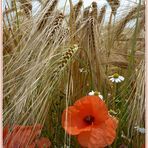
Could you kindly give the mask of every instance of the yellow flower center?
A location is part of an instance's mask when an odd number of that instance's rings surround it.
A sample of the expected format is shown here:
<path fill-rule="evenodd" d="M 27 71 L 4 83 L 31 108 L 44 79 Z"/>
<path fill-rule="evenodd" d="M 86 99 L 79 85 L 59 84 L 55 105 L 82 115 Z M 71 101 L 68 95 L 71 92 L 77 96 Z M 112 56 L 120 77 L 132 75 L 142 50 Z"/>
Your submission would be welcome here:
<path fill-rule="evenodd" d="M 113 76 L 113 78 L 118 78 L 119 76 L 118 72 L 117 74 L 116 72 Z"/>
<path fill-rule="evenodd" d="M 96 90 L 94 93 L 95 96 L 98 96 L 99 94 L 98 90 L 97 92 Z"/>

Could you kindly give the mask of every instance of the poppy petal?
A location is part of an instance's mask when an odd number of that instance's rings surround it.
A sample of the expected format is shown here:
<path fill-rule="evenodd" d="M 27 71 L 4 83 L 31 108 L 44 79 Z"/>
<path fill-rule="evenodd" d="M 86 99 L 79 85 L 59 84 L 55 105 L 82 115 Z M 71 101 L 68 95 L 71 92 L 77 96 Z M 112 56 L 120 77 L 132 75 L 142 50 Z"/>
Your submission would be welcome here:
<path fill-rule="evenodd" d="M 84 119 L 88 116 L 92 116 L 94 119 L 93 125 L 96 126 L 98 126 L 107 120 L 108 118 L 109 117 L 107 108 L 103 100 L 102 100 L 97 96 L 86 96 L 80 99 L 81 100 L 76 101 L 74 105 L 69 107 L 63 112 L 62 119 L 62 124 L 63 128 L 67 131 L 68 134 L 73 135 L 77 135 L 84 131 L 90 131 L 92 125 L 88 125 L 85 121 Z"/>
<path fill-rule="evenodd" d="M 31 144 L 36 137 L 40 134 L 42 127 L 41 125 L 36 125 L 34 126 L 14 126 L 13 130 L 12 131 L 12 132 L 8 138 L 8 141 L 6 145 L 9 147 L 13 147 L 15 145 L 19 145 L 20 147 L 22 146 Z"/>
<path fill-rule="evenodd" d="M 108 114 L 108 111 L 106 106 L 103 100 L 102 100 L 97 96 L 85 96 L 74 103 L 74 105 L 69 107 L 63 112 L 62 119 L 62 125 L 68 134 L 74 135 L 78 135 L 78 140 L 81 146 L 89 148 L 102 148 L 112 144 L 116 136 L 117 120 Z"/>
<path fill-rule="evenodd" d="M 69 107 L 68 109 L 64 110 L 63 114 L 62 115 L 62 124 L 63 128 L 67 131 L 68 134 L 73 135 L 78 135 L 80 132 L 90 130 L 90 127 L 86 127 L 86 126 L 83 120 L 80 115 L 80 110 L 77 109 L 73 106 Z"/>
<path fill-rule="evenodd" d="M 36 148 L 36 143 L 35 142 L 31 144 L 27 147 L 30 148 Z"/>
<path fill-rule="evenodd" d="M 79 142 L 81 146 L 89 148 L 93 148 L 91 147 L 96 148 L 101 147 L 105 147 L 107 142 L 105 139 L 106 138 L 101 138 L 105 135 L 104 134 L 102 130 L 98 128 L 99 129 L 93 128 L 91 131 L 83 132 L 82 133 L 78 135 L 78 142 Z"/>
<path fill-rule="evenodd" d="M 114 119 L 110 117 L 105 123 L 106 124 L 101 124 L 103 125 L 98 128 L 92 128 L 91 131 L 83 132 L 78 135 L 78 142 L 79 142 L 81 146 L 90 148 L 94 147 L 92 148 L 104 147 L 112 144 L 114 140 L 116 135 L 116 131 L 115 130 L 117 126 L 115 121 Z"/>
<path fill-rule="evenodd" d="M 44 148 L 42 147 L 49 148 L 51 145 L 51 143 L 48 138 L 39 138 L 41 139 L 37 140 L 36 144 L 37 143 L 38 148 Z"/>
<path fill-rule="evenodd" d="M 86 96 L 84 97 L 79 100 L 75 102 L 74 107 L 79 110 L 81 118 L 83 118 L 88 115 L 90 115 L 94 116 L 95 120 L 94 124 L 96 124 L 96 125 L 101 123 L 105 121 L 107 118 L 108 120 L 108 111 L 106 106 L 103 100 L 97 96 Z"/>
<path fill-rule="evenodd" d="M 3 132 L 3 137 L 4 143 L 8 135 L 9 131 L 9 126 L 8 125 L 4 127 Z"/>

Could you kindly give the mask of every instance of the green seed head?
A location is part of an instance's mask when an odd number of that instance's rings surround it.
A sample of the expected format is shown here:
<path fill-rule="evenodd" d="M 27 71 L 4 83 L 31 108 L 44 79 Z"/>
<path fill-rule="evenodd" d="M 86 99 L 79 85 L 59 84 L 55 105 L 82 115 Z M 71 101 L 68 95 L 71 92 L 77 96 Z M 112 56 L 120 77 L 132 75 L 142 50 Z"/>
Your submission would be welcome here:
<path fill-rule="evenodd" d="M 118 72 L 117 74 L 116 72 L 113 76 L 113 78 L 118 78 L 119 76 Z"/>
<path fill-rule="evenodd" d="M 98 96 L 99 94 L 98 90 L 97 92 L 96 90 L 94 93 L 95 96 Z"/>

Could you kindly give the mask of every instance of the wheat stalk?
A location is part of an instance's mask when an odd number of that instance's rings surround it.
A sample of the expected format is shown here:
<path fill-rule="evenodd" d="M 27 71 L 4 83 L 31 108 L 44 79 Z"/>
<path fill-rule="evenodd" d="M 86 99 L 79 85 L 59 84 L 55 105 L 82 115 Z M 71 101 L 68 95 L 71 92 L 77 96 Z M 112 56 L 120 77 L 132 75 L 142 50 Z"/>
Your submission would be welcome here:
<path fill-rule="evenodd" d="M 106 5 L 102 7 L 99 14 L 98 19 L 98 24 L 101 24 L 102 21 L 104 16 L 105 16 L 106 10 Z"/>
<path fill-rule="evenodd" d="M 30 17 L 32 10 L 32 6 L 31 2 L 30 2 L 27 0 L 22 0 L 24 1 L 20 0 L 18 1 L 21 3 L 21 7 L 22 7 L 27 17 Z"/>
<path fill-rule="evenodd" d="M 82 0 L 78 0 L 80 1 L 75 5 L 73 9 L 74 9 L 75 16 L 75 20 L 77 20 L 77 18 L 81 10 L 82 4 L 83 6 L 83 1 Z"/>
<path fill-rule="evenodd" d="M 94 17 L 96 20 L 98 16 L 98 12 L 97 3 L 96 2 L 92 2 L 92 11 L 90 12 L 90 16 Z"/>
<path fill-rule="evenodd" d="M 137 11 L 139 6 L 138 6 L 134 8 L 126 15 L 128 16 L 125 16 L 116 28 L 116 31 L 114 32 L 115 34 L 115 38 L 119 38 L 120 35 L 124 29 L 127 23 L 131 20 L 135 18 L 135 14 Z M 143 13 L 144 13 L 143 9 L 144 11 L 144 6 L 140 6 L 140 10 L 138 11 L 143 11 Z"/>
<path fill-rule="evenodd" d="M 44 10 L 46 11 L 38 25 L 38 30 L 42 30 L 46 24 L 49 16 L 51 15 L 56 6 L 58 2 L 58 0 L 52 0 L 52 1 L 51 5 L 50 2 L 51 1 L 47 2 L 46 5 L 47 6 L 49 7 L 47 9 L 48 10 Z M 49 6 L 48 5 L 49 2 L 50 6 L 49 4 Z M 46 7 L 45 7 L 45 8 L 46 8 Z"/>

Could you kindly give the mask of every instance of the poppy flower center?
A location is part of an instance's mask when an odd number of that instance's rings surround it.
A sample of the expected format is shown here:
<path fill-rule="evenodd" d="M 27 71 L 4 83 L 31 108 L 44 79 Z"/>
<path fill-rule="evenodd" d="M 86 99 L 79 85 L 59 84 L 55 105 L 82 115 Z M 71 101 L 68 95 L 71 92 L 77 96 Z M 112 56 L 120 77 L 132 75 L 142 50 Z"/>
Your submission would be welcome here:
<path fill-rule="evenodd" d="M 84 122 L 90 125 L 94 122 L 94 117 L 90 115 L 89 115 L 84 118 Z"/>

